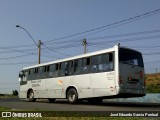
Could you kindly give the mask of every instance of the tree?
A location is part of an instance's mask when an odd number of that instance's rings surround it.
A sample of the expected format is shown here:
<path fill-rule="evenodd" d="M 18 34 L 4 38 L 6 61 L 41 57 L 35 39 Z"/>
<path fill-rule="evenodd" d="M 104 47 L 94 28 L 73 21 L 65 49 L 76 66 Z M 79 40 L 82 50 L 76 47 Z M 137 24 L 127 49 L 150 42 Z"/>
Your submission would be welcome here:
<path fill-rule="evenodd" d="M 12 93 L 13 96 L 18 96 L 18 91 L 17 90 L 13 90 Z"/>

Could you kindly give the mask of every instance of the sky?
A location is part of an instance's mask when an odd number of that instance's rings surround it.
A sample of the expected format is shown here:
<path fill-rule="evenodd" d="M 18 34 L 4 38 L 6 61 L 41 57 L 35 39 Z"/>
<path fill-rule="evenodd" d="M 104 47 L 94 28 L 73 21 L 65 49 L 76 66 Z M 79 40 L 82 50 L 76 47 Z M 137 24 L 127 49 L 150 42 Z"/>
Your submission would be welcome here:
<path fill-rule="evenodd" d="M 85 37 L 87 41 L 87 52 L 91 52 L 112 47 L 120 42 L 122 47 L 123 46 L 135 49 L 142 52 L 144 61 L 145 69 L 146 72 L 160 72 L 160 35 L 160 11 L 150 15 L 150 14 L 141 18 L 128 21 L 113 25 L 115 23 L 156 10 L 160 9 L 160 0 L 89 0 L 0 0 L 0 73 L 0 93 L 10 93 L 14 90 L 18 90 L 19 88 L 18 75 L 20 70 L 24 67 L 38 63 L 37 46 L 33 41 L 41 40 L 43 44 L 42 47 L 41 62 L 45 62 L 77 55 L 84 53 L 84 49 L 82 42 Z M 26 29 L 17 28 L 16 25 L 19 25 Z M 27 30 L 33 39 L 32 40 L 25 30 Z M 82 34 L 76 34 L 78 33 L 84 33 Z M 90 32 L 89 30 L 94 30 Z M 95 29 L 100 28 L 102 29 Z"/>

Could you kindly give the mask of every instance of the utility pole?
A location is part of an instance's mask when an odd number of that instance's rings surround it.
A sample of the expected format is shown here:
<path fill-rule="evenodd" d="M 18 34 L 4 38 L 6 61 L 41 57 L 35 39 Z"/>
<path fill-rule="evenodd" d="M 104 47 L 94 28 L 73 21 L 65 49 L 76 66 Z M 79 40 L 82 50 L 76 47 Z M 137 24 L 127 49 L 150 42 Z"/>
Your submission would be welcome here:
<path fill-rule="evenodd" d="M 84 47 L 84 54 L 86 54 L 86 48 L 87 42 L 85 37 L 83 40 L 83 43 L 82 43 Z"/>
<path fill-rule="evenodd" d="M 38 42 L 38 64 L 42 63 L 41 62 L 41 47 L 42 43 L 40 39 Z"/>

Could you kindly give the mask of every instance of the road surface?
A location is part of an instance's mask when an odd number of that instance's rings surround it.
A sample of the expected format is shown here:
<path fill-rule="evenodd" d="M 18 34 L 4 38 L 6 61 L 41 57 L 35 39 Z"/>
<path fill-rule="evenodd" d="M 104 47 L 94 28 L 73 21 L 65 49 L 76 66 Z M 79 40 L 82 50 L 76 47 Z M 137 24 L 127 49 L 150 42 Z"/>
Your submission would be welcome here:
<path fill-rule="evenodd" d="M 98 105 L 92 105 L 84 101 L 83 103 L 73 104 L 75 105 L 70 104 L 65 100 L 58 100 L 54 103 L 49 103 L 48 100 L 42 99 L 44 100 L 37 100 L 37 102 L 29 102 L 26 100 L 21 100 L 18 98 L 0 98 L 0 106 L 2 106 L 10 108 L 14 110 L 33 110 L 50 111 L 160 111 L 160 104 L 158 103 L 154 103 L 150 104 L 146 103 L 137 103 L 113 102 L 105 102 L 105 100 L 102 104 Z"/>

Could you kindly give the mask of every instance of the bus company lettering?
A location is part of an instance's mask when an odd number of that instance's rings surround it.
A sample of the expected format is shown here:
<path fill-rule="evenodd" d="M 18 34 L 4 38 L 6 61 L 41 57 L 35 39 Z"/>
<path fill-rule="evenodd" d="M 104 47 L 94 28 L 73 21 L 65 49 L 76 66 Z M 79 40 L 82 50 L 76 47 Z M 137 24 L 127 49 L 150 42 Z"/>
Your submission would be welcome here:
<path fill-rule="evenodd" d="M 32 84 L 32 87 L 36 87 L 40 86 L 40 84 Z"/>
<path fill-rule="evenodd" d="M 37 87 L 41 85 L 39 83 L 42 81 L 40 80 L 32 80 L 31 83 L 32 83 L 32 87 Z"/>
<path fill-rule="evenodd" d="M 42 81 L 40 80 L 32 80 L 31 83 L 40 83 Z"/>

